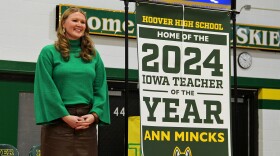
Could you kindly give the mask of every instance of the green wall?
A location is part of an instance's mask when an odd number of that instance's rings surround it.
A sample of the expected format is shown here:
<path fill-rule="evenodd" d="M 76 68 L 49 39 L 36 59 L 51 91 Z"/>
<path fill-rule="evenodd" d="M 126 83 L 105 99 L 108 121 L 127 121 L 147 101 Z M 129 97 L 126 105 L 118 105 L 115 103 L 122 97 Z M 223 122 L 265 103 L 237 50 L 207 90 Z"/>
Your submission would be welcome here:
<path fill-rule="evenodd" d="M 0 105 L 0 143 L 5 143 L 14 145 L 16 148 L 17 144 L 17 139 L 18 119 L 18 113 L 19 93 L 22 92 L 33 92 L 33 82 L 21 82 L 6 80 L 0 80 L 0 100 L 1 98 Z M 34 112 L 29 112 L 32 113 Z"/>

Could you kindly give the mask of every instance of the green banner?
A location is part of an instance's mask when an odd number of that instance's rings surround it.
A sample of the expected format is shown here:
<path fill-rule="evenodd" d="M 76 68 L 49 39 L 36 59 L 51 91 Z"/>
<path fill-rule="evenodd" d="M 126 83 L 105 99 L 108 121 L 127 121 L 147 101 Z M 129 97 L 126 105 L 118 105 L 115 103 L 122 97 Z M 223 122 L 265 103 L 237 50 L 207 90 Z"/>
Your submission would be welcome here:
<path fill-rule="evenodd" d="M 239 24 L 236 26 L 237 46 L 237 47 L 244 48 L 260 49 L 269 50 L 275 50 L 279 51 L 280 49 L 280 29 L 276 27 L 268 27 L 253 25 L 249 25 Z"/>
<path fill-rule="evenodd" d="M 88 20 L 87 22 L 90 29 L 90 34 L 105 35 L 111 36 L 124 37 L 125 31 L 125 21 L 124 12 L 122 11 L 111 10 L 103 9 L 89 8 L 91 7 L 75 6 L 82 9 L 86 12 Z M 128 18 L 129 18 L 128 23 L 128 33 L 130 38 L 135 38 L 136 34 L 136 32 L 135 27 L 136 29 L 135 20 L 135 14 L 131 13 L 129 13 Z M 57 20 L 59 20 L 59 18 L 66 9 L 75 5 L 70 5 L 60 4 L 58 8 L 58 15 Z"/>
<path fill-rule="evenodd" d="M 222 156 L 231 156 L 230 111 L 230 32 L 230 18 L 228 12 L 201 9 L 178 6 L 147 3 L 138 3 L 136 10 L 137 32 L 140 94 L 141 128 L 141 150 L 143 155 L 148 156 L 158 155 L 165 156 L 201 156 L 205 155 Z"/>
<path fill-rule="evenodd" d="M 237 24 L 236 28 L 237 36 L 237 47 L 242 48 L 260 49 L 278 51 L 280 50 L 280 28 L 274 27 L 270 27 L 253 25 Z M 108 36 L 123 37 L 125 36 L 124 25 L 125 22 L 124 17 L 124 11 L 100 9 L 78 6 L 87 12 L 88 19 L 88 23 L 90 30 L 90 34 L 104 35 Z M 174 17 L 174 20 L 167 18 L 163 18 L 151 17 L 145 16 L 141 21 L 152 24 L 164 26 L 183 27 L 188 27 L 194 29 L 198 28 L 209 29 L 213 31 L 221 31 L 218 29 L 223 29 L 221 24 L 213 22 L 205 22 L 212 13 L 210 12 L 206 17 L 199 17 L 203 19 L 199 22 L 194 22 L 194 20 L 185 20 L 184 22 L 179 18 Z M 128 29 L 129 38 L 136 38 L 136 28 L 135 13 L 129 13 L 129 19 L 128 23 L 129 25 Z M 65 11 L 65 9 L 73 5 L 66 5 L 60 4 L 58 8 L 58 20 L 60 15 Z M 232 33 L 230 36 L 232 42 Z M 219 43 L 221 41 L 213 41 Z"/>

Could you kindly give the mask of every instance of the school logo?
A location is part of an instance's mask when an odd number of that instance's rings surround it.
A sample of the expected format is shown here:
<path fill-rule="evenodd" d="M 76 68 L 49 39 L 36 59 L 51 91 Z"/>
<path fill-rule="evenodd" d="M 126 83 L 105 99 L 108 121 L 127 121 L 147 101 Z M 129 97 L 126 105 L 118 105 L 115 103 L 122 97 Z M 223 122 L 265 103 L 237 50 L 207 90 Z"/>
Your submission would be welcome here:
<path fill-rule="evenodd" d="M 179 147 L 176 146 L 173 152 L 173 155 L 171 156 L 192 156 L 192 153 L 190 147 L 185 148 L 184 152 L 183 150 L 182 152 Z"/>

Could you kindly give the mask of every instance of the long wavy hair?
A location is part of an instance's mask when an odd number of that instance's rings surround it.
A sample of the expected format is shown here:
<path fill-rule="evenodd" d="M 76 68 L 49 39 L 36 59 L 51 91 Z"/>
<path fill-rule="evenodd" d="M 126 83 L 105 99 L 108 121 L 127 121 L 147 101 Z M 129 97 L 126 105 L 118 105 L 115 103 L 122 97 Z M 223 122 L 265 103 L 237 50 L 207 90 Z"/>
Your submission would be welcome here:
<path fill-rule="evenodd" d="M 72 14 L 76 12 L 78 12 L 82 13 L 85 17 L 87 20 L 86 14 L 84 11 L 79 8 L 75 7 L 70 7 L 63 13 L 60 19 L 59 24 L 57 31 L 57 36 L 58 40 L 56 41 L 55 42 L 55 46 L 57 50 L 61 53 L 61 55 L 65 61 L 69 61 L 70 57 L 69 51 L 70 53 L 70 48 L 69 41 L 65 34 L 65 29 L 64 31 L 63 25 L 68 17 Z M 81 42 L 81 51 L 78 57 L 81 57 L 84 61 L 88 62 L 92 60 L 92 56 L 93 58 L 96 54 L 95 50 L 94 49 L 94 44 L 89 34 L 89 28 L 87 22 L 86 23 L 86 27 L 84 33 L 84 35 L 80 38 Z"/>

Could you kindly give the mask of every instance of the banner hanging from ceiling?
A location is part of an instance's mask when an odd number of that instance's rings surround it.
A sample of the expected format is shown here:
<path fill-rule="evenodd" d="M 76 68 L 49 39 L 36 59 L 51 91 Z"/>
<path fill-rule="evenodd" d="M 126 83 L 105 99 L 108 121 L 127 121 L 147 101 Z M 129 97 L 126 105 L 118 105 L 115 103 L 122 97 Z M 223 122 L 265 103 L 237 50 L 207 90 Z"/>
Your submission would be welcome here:
<path fill-rule="evenodd" d="M 264 50 L 280 51 L 280 44 L 279 40 L 280 32 L 280 28 L 276 27 L 256 25 L 241 24 L 237 24 L 236 28 L 237 46 L 239 48 L 261 49 Z M 84 10 L 87 14 L 88 20 L 87 22 L 90 30 L 90 34 L 120 37 L 125 37 L 124 25 L 125 23 L 124 15 L 124 11 L 110 10 L 100 9 L 82 6 L 75 6 Z M 128 38 L 136 38 L 136 28 L 135 13 L 129 12 L 128 17 L 129 18 L 128 23 Z M 56 23 L 59 24 L 59 18 L 65 10 L 69 7 L 74 6 L 69 4 L 60 4 L 57 8 L 57 14 Z M 230 36 L 232 41 L 232 33 Z M 219 1 L 220 4 L 223 1 Z M 177 25 L 181 25 L 178 22 Z"/>
<path fill-rule="evenodd" d="M 218 11 L 180 6 L 146 3 L 138 3 L 136 9 L 137 33 L 139 70 L 141 125 L 141 149 L 142 155 L 149 156 L 157 155 L 164 156 L 202 156 L 206 155 L 217 156 L 231 156 L 230 105 L 230 39 L 230 17 L 227 11 Z"/>
<path fill-rule="evenodd" d="M 152 2 L 157 2 L 157 3 L 161 2 L 162 3 L 166 3 L 180 5 L 185 5 L 195 7 L 209 8 L 214 9 L 225 9 L 229 10 L 231 7 L 231 0 L 148 0 Z"/>

